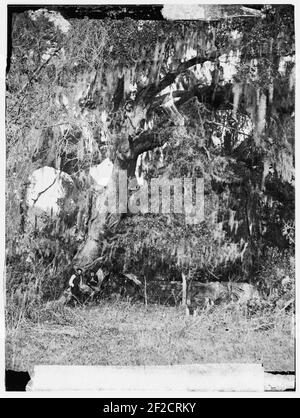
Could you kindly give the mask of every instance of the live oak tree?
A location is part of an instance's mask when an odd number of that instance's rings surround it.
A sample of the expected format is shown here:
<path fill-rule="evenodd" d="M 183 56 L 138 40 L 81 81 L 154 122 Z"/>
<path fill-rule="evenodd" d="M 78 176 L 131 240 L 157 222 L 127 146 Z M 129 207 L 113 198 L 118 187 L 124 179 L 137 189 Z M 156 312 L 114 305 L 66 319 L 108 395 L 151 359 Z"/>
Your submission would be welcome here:
<path fill-rule="evenodd" d="M 222 265 L 231 258 L 226 252 L 228 248 L 235 248 L 232 258 L 242 260 L 244 270 L 249 272 L 267 245 L 287 246 L 287 230 L 293 229 L 294 209 L 294 87 L 295 81 L 293 8 L 289 6 L 265 6 L 251 16 L 236 16 L 208 21 L 156 21 L 71 19 L 67 27 L 60 27 L 49 12 L 24 13 L 16 16 L 13 22 L 11 67 L 7 77 L 8 211 L 18 212 L 20 198 L 26 191 L 28 175 L 36 168 L 48 165 L 68 173 L 74 178 L 76 189 L 69 210 L 80 221 L 83 215 L 86 221 L 77 236 L 79 244 L 71 264 L 87 268 L 100 266 L 118 254 L 117 247 L 137 245 L 136 254 L 147 250 L 148 262 L 154 263 L 158 248 L 174 261 L 174 253 L 191 254 L 187 265 L 208 265 L 217 253 L 225 255 L 216 263 Z M 204 224 L 197 226 L 186 225 L 186 218 L 182 215 L 178 226 L 175 219 L 169 217 L 169 223 L 161 235 L 159 244 L 151 242 L 157 227 L 164 218 L 160 215 L 148 226 L 146 217 L 109 214 L 103 205 L 99 212 L 99 197 L 92 191 L 87 173 L 90 166 L 101 162 L 106 155 L 113 161 L 112 179 L 117 178 L 120 170 L 126 170 L 129 180 L 134 179 L 138 170 L 146 177 L 163 174 L 169 178 L 183 176 L 204 177 L 206 202 L 210 208 Z M 18 218 L 25 234 L 26 204 L 23 204 Z M 228 76 L 225 62 L 237 65 L 234 73 Z M 69 222 L 66 229 L 72 230 L 72 220 L 61 215 L 60 223 Z M 183 244 L 194 240 L 196 244 L 192 252 Z M 176 239 L 177 234 L 187 237 L 181 242 Z M 211 213 L 215 213 L 214 223 L 209 222 Z M 11 235 L 15 234 L 16 224 L 11 226 Z M 149 238 L 141 235 L 144 228 Z M 205 230 L 211 238 L 207 242 Z"/>

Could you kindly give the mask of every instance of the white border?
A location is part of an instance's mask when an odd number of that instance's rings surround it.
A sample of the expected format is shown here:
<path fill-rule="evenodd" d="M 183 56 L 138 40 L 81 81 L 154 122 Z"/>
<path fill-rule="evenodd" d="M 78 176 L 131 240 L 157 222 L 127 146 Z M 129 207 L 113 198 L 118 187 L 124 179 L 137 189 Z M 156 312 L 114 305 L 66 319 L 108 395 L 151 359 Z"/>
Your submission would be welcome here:
<path fill-rule="evenodd" d="M 296 392 L 245 393 L 241 392 L 237 393 L 216 393 L 166 392 L 68 392 L 5 392 L 4 387 L 4 371 L 5 363 L 4 338 L 5 334 L 4 327 L 4 284 L 3 277 L 5 246 L 5 220 L 5 126 L 5 79 L 7 36 L 7 5 L 73 5 L 128 4 L 155 4 L 202 4 L 198 1 L 162 1 L 144 0 L 139 2 L 130 0 L 112 1 L 108 0 L 96 1 L 92 0 L 86 1 L 64 1 L 52 0 L 48 2 L 32 0 L 30 1 L 5 1 L 0 3 L 0 38 L 2 41 L 0 44 L 0 90 L 1 96 L 0 103 L 0 127 L 1 131 L 0 150 L 0 189 L 1 193 L 0 206 L 0 275 L 1 279 L 0 292 L 0 397 L 11 398 L 75 398 L 79 397 L 88 398 L 115 398 L 119 397 L 126 398 L 159 398 L 172 399 L 180 397 L 189 399 L 206 398 L 290 398 L 299 397 L 300 391 L 300 380 L 297 366 L 296 374 L 297 388 Z M 299 109 L 299 68 L 298 57 L 300 57 L 299 42 L 299 28 L 296 22 L 300 22 L 300 9 L 295 0 L 291 1 L 275 0 L 268 2 L 253 0 L 246 1 L 241 0 L 233 3 L 236 4 L 293 4 L 295 8 L 296 41 L 296 138 L 299 131 L 298 111 Z M 298 214 L 299 202 L 297 164 L 296 165 L 296 260 L 298 259 L 298 235 L 299 230 L 298 225 Z M 299 298 L 300 286 L 296 285 L 296 315 L 297 321 L 296 336 L 298 342 L 300 313 Z M 230 4 L 230 2 L 225 0 L 213 1 L 206 0 L 203 4 Z M 297 163 L 299 159 L 299 146 L 295 140 L 296 148 L 295 153 Z M 296 364 L 299 365 L 299 345 L 297 342 Z M 297 279 L 299 276 L 299 263 L 296 261 L 296 275 Z"/>

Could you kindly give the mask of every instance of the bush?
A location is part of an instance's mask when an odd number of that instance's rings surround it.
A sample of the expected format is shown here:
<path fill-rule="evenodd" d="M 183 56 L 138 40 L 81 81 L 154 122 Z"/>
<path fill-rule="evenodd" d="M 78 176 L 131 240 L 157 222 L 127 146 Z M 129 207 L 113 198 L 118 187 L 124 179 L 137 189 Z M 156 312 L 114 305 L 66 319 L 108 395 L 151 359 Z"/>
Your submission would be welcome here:
<path fill-rule="evenodd" d="M 280 251 L 276 248 L 268 248 L 258 273 L 257 277 L 260 289 L 265 297 L 265 301 L 262 301 L 264 308 L 273 309 L 277 307 L 283 310 L 288 303 L 288 309 L 293 305 L 295 297 L 295 256 L 289 251 Z"/>

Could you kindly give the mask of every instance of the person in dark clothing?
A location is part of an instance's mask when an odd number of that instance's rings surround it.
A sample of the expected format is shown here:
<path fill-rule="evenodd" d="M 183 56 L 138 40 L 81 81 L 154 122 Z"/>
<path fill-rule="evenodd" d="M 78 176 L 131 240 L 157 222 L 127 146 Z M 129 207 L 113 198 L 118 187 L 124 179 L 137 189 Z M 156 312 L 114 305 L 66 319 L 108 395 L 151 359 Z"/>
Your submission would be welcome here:
<path fill-rule="evenodd" d="M 87 285 L 91 287 L 92 288 L 96 287 L 98 284 L 98 278 L 95 273 L 94 271 L 91 271 L 88 277 L 87 281 Z"/>
<path fill-rule="evenodd" d="M 72 275 L 69 281 L 69 283 L 71 290 L 72 295 L 78 300 L 80 297 L 81 292 L 80 291 L 80 286 L 82 283 L 83 282 L 82 271 L 79 267 L 76 271 L 76 273 Z"/>

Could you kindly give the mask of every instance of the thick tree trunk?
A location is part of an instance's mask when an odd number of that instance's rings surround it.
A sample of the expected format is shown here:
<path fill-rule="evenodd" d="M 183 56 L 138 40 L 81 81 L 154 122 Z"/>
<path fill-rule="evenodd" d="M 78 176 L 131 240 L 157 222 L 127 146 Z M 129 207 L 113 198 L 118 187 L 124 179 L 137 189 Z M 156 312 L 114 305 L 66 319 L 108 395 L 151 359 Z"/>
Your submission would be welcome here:
<path fill-rule="evenodd" d="M 80 247 L 73 260 L 73 264 L 75 268 L 80 267 L 84 269 L 89 268 L 94 261 L 100 256 L 100 252 L 104 239 L 105 241 L 107 228 L 110 229 L 120 221 L 122 215 L 119 211 L 119 201 L 116 206 L 117 212 L 111 215 L 110 208 L 104 203 L 109 198 L 109 194 L 114 191 L 110 188 L 108 186 L 103 194 L 94 199 L 91 220 L 85 241 Z M 111 183 L 114 185 L 118 184 L 120 171 L 126 171 L 128 181 L 135 176 L 136 158 L 124 159 L 120 156 L 115 158 L 113 170 L 111 179 Z M 127 200 L 126 202 L 126 206 L 125 210 L 127 210 Z M 110 224 L 113 220 L 113 225 Z"/>

